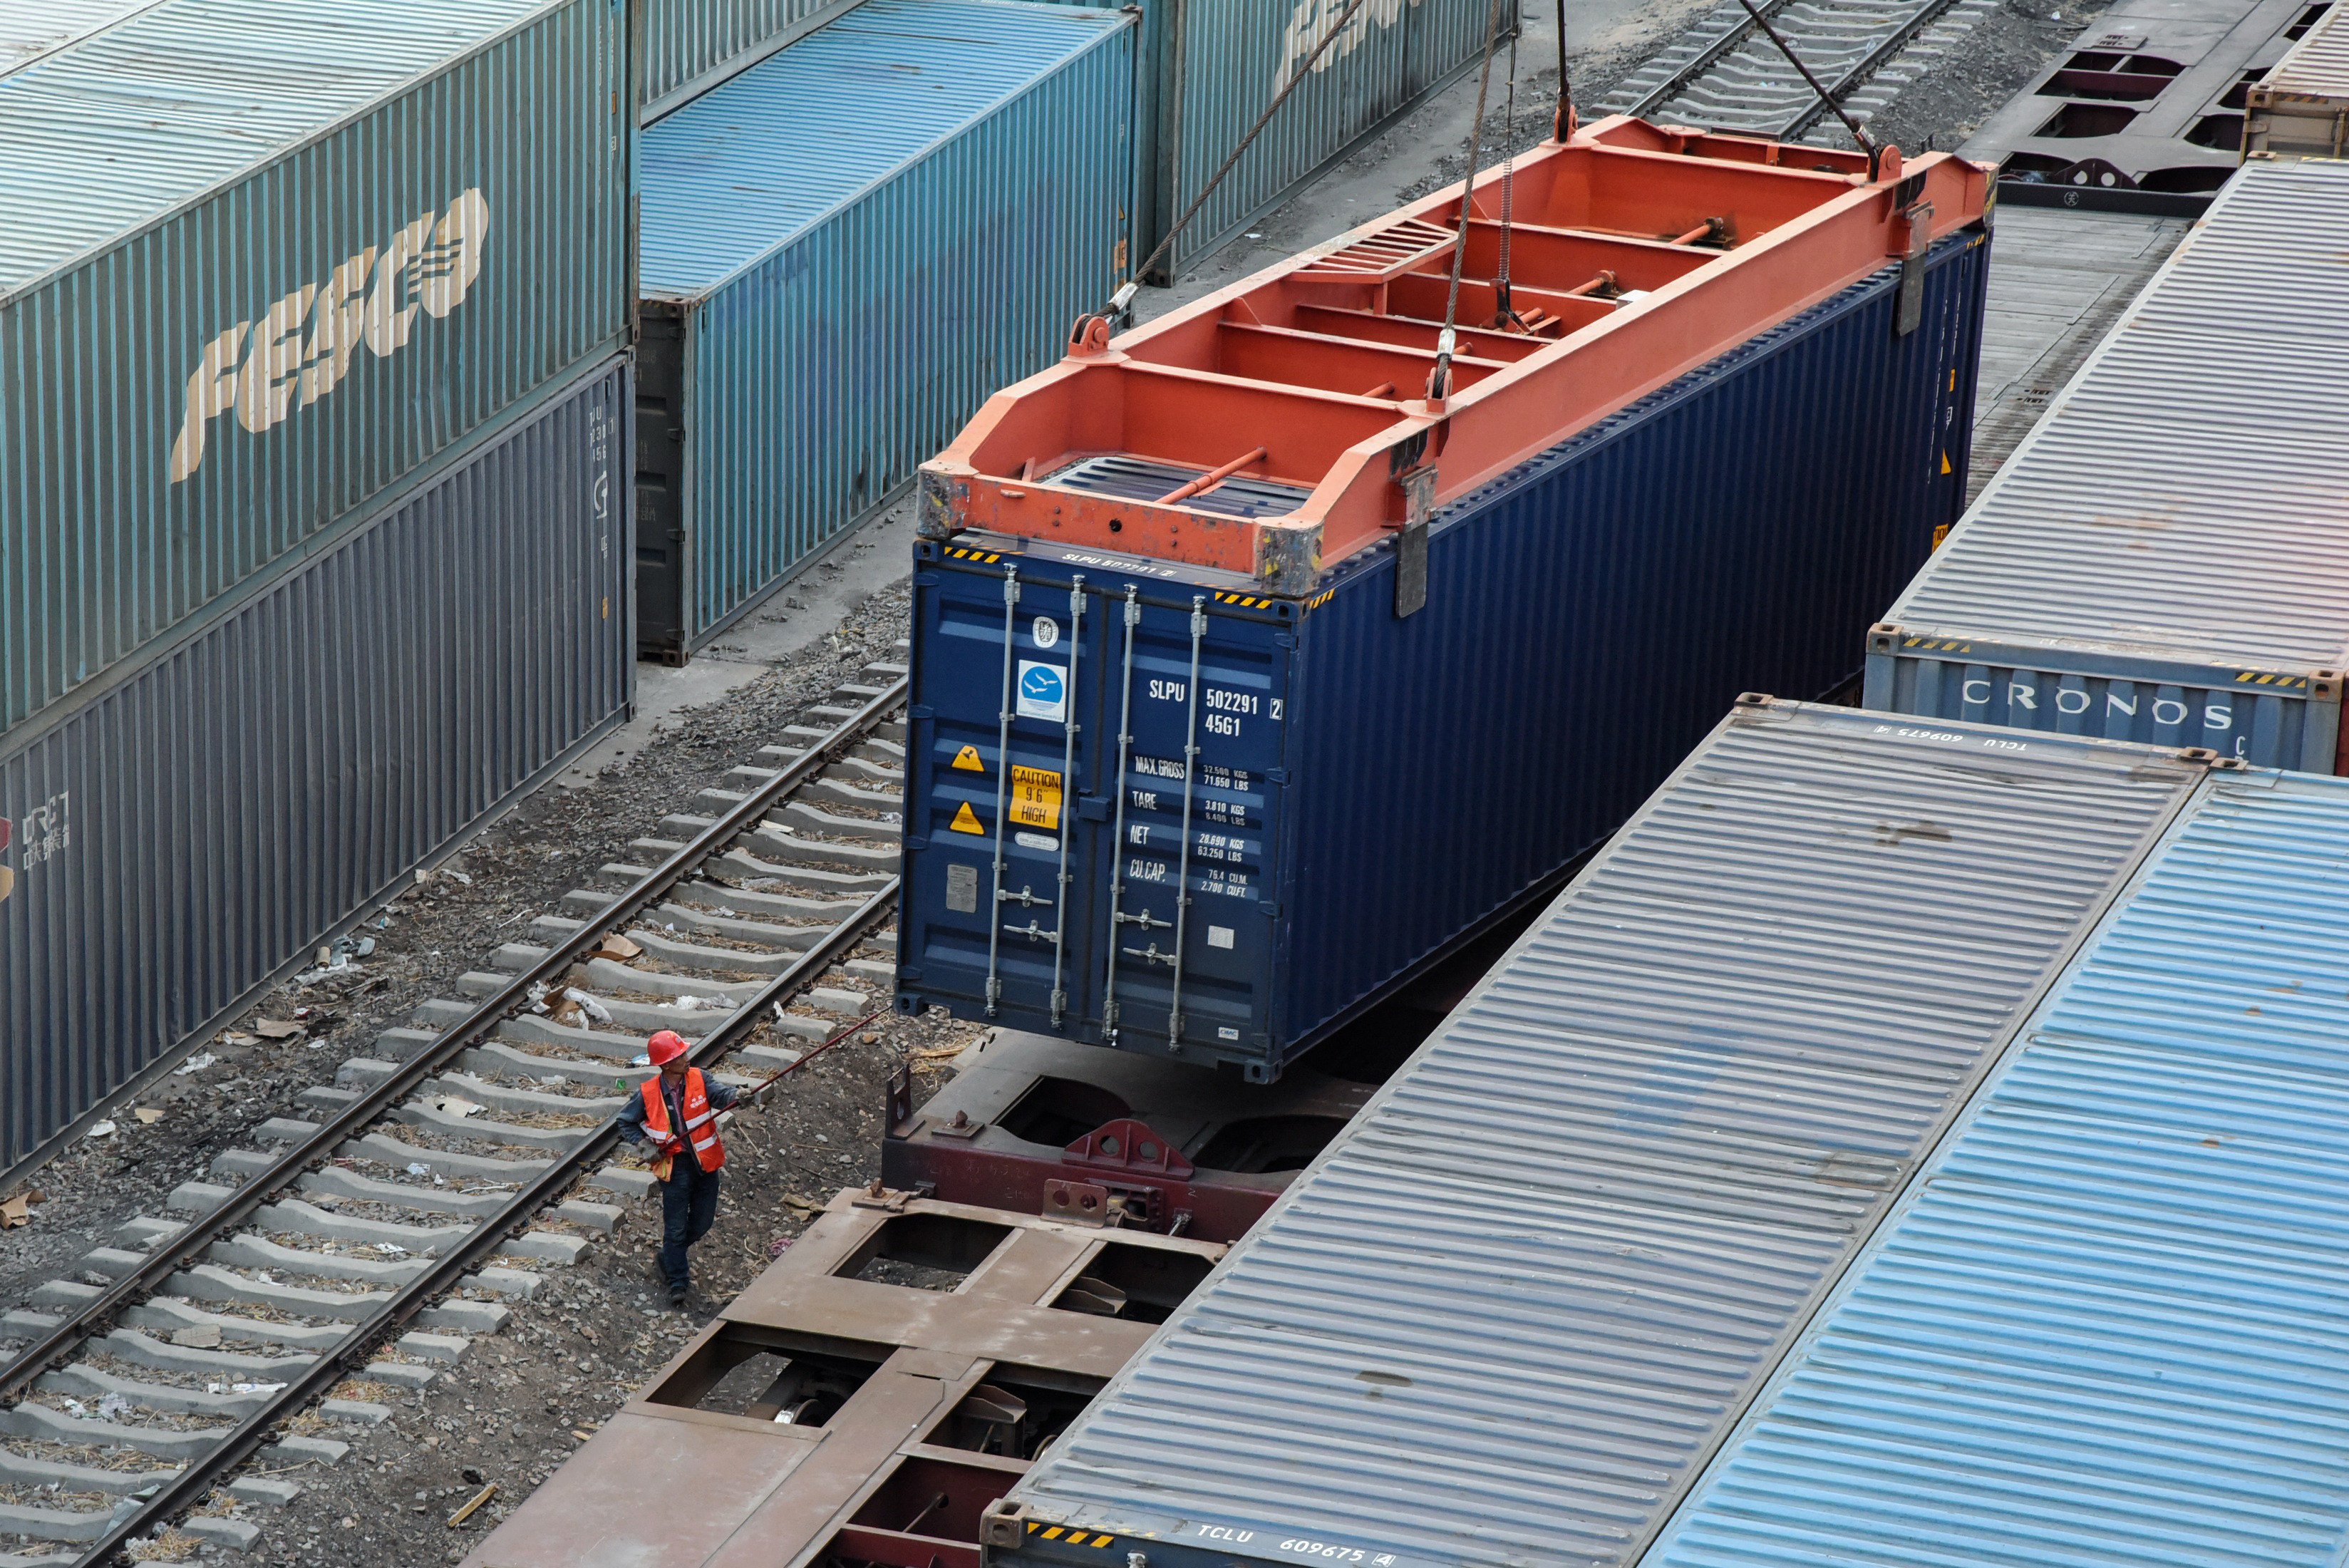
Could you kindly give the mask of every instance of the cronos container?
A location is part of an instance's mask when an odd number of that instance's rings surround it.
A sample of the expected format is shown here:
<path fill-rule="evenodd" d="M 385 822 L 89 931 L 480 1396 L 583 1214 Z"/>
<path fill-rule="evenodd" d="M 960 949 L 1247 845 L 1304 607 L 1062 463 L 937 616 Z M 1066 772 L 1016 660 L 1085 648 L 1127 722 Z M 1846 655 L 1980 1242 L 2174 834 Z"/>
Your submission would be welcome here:
<path fill-rule="evenodd" d="M 701 645 L 895 492 L 995 388 L 1055 358 L 1075 317 L 1114 291 L 1126 256 L 1135 21 L 1122 12 L 985 0 L 873 0 L 667 118 L 645 132 L 638 576 L 640 636 L 647 652 L 677 659 Z"/>
<path fill-rule="evenodd" d="M 2087 361 L 1870 638 L 1865 700 L 1869 707 L 2043 731 L 2206 747 L 2245 762 L 2327 773 L 2340 772 L 2342 670 L 2349 666 L 2349 405 L 2333 389 L 2349 344 L 2349 277 L 2332 236 L 2349 226 L 2349 163 L 2282 161 L 2247 164 Z"/>
<path fill-rule="evenodd" d="M 1634 1561 L 2129 875 L 2213 770 L 2207 754 L 1898 720 L 1759 699 L 1742 703 L 1610 843 L 992 1511 L 983 1539 L 993 1568 L 1217 1568 L 1275 1563 L 1380 1568 L 1617 1567 Z"/>
<path fill-rule="evenodd" d="M 222 1021 L 283 970 L 625 713 L 635 670 L 628 630 L 625 464 L 632 399 L 625 362 L 608 361 L 475 442 L 438 475 L 248 593 L 108 675 L 77 703 L 19 729 L 0 750 L 0 1129 L 3 1171 Z"/>
<path fill-rule="evenodd" d="M 1276 1076 L 1301 1051 L 1547 887 L 1614 829 L 1744 689 L 1825 693 L 1855 675 L 1865 628 L 1961 507 L 1987 244 L 1962 218 L 1981 171 L 1940 159 L 1942 238 L 1918 237 L 1914 264 L 1885 265 L 1894 187 L 1762 164 L 1767 143 L 1655 151 L 1651 129 L 1619 120 L 1595 140 L 1530 155 L 1519 171 L 1517 255 L 1516 300 L 1535 331 L 1492 330 L 1489 232 L 1473 237 L 1462 389 L 1439 410 L 1413 394 L 1433 368 L 1449 232 L 1414 217 L 1392 219 L 1069 360 L 1001 396 L 927 472 L 916 574 L 899 1004 Z M 1409 243 L 1394 277 L 1367 283 L 1334 275 L 1350 256 L 1392 263 L 1392 234 Z M 1708 214 L 1750 236 L 1724 246 L 1672 244 Z"/>
<path fill-rule="evenodd" d="M 1645 1561 L 1652 1568 L 1746 1568 L 1762 1562 L 1939 1568 L 1951 1563 L 2330 1565 L 2349 1548 L 2349 1490 L 2336 1460 L 2349 1406 L 2349 1314 L 2342 1289 L 2349 1217 L 2339 1199 L 2349 1157 L 2349 1021 L 2339 979 L 2349 931 L 2349 787 L 2337 779 L 2229 770 L 2215 774 L 1909 1188 Z"/>
<path fill-rule="evenodd" d="M 575 375 L 624 343 L 629 312 L 627 36 L 622 0 L 425 0 L 376 6 L 322 0 L 165 0 L 141 6 L 24 0 L 0 38 L 31 37 L 40 18 L 57 25 L 12 67 L 0 62 L 0 732 L 38 711 L 344 519 L 360 517 L 500 416 Z"/>
<path fill-rule="evenodd" d="M 857 5 L 863 0 L 644 0 L 643 119 L 647 123 L 674 110 L 698 94 L 749 67 Z"/>

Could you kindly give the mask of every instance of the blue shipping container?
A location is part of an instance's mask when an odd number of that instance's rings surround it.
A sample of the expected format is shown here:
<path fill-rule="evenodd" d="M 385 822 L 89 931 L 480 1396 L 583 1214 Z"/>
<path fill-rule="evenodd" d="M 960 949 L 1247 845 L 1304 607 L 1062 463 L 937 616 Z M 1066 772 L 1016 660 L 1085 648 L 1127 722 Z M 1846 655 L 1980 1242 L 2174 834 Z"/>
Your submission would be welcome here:
<path fill-rule="evenodd" d="M 1962 506 L 1988 236 L 1961 232 L 1929 255 L 1922 330 L 1894 336 L 1897 271 L 1889 268 L 1660 390 L 1437 514 L 1429 540 L 1426 607 L 1397 618 L 1392 545 L 1339 561 L 1304 598 L 1270 597 L 1244 576 L 970 534 L 918 547 L 899 1002 L 1130 1049 L 1236 1063 L 1258 1080 L 1557 878 L 1611 833 L 1743 690 L 1826 693 L 1857 673 L 1865 630 Z"/>
<path fill-rule="evenodd" d="M 1761 699 L 1741 702 L 1033 1465 L 981 1527 L 992 1568 L 1616 1568 L 1635 1561 L 2089 931 L 2214 770 L 2209 754 L 1908 721 Z M 1869 1554 L 1754 1553 L 1744 1567 L 1869 1563 Z M 1943 1568 L 2131 1560 L 1947 1554 Z"/>
<path fill-rule="evenodd" d="M 624 467 L 631 405 L 626 361 L 609 360 L 533 405 L 378 515 L 314 547 L 312 555 L 109 673 L 81 701 L 19 728 L 0 749 L 0 1179 L 73 1121 L 230 1017 L 274 976 L 622 717 L 633 695 Z"/>
<path fill-rule="evenodd" d="M 1123 12 L 990 0 L 873 0 L 661 121 L 645 133 L 638 572 L 640 643 L 649 654 L 677 659 L 698 647 L 902 487 L 994 389 L 1053 360 L 1075 316 L 1109 297 L 1126 266 L 1136 23 Z"/>
<path fill-rule="evenodd" d="M 2349 1009 L 2342 984 L 2349 936 L 2349 785 L 2303 774 L 2216 773 L 1946 1139 L 1644 1562 L 1657 1568 L 1747 1568 L 1755 1563 L 1988 1564 L 2336 1565 L 2349 1548 Z"/>

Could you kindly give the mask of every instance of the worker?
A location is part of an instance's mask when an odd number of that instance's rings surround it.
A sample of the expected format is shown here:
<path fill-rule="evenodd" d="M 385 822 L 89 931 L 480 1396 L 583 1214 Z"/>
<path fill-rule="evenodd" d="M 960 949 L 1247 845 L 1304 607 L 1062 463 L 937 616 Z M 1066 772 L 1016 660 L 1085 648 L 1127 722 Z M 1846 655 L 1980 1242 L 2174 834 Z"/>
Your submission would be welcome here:
<path fill-rule="evenodd" d="M 657 1260 L 672 1307 L 684 1308 L 690 1285 L 688 1250 L 709 1231 L 714 1220 L 725 1152 L 714 1121 L 718 1114 L 737 1103 L 738 1094 L 726 1085 L 710 1082 L 687 1061 L 688 1044 L 674 1031 L 662 1030 L 648 1041 L 648 1061 L 657 1068 L 619 1114 L 617 1126 L 624 1140 L 649 1147 L 657 1157 L 656 1172 L 663 1183 L 664 1240 Z"/>

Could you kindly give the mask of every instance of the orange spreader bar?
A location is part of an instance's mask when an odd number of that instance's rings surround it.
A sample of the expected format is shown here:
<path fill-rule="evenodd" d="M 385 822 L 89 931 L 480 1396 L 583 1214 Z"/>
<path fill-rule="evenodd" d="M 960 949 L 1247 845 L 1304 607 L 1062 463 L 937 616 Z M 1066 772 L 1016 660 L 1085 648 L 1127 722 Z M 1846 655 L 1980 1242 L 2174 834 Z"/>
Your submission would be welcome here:
<path fill-rule="evenodd" d="M 1860 154 L 1682 130 L 1614 116 L 1532 151 L 1515 165 L 1509 311 L 1499 308 L 1500 171 L 1481 174 L 1471 202 L 1450 396 L 1430 400 L 1462 193 L 1455 185 L 1112 340 L 1097 321 L 1059 365 L 997 394 L 924 473 L 921 528 L 935 538 L 973 528 L 1247 573 L 1273 594 L 1310 594 L 1323 566 L 1392 535 L 1424 509 L 1448 502 L 1943 234 L 1981 220 L 1989 186 L 1981 167 L 1942 152 L 1909 162 L 1889 149 L 1872 182 Z M 1164 488 L 1104 493 L 1078 482 L 1091 460 L 1114 460 L 1124 474 L 1165 475 Z"/>

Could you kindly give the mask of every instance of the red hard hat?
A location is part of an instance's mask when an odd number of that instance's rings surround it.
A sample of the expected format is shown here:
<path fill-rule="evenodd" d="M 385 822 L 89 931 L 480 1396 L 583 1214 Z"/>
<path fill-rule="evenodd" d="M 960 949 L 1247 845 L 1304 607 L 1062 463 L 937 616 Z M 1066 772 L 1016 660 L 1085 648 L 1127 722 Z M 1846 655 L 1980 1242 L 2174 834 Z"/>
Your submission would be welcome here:
<path fill-rule="evenodd" d="M 652 1035 L 648 1042 L 648 1054 L 650 1062 L 656 1067 L 662 1066 L 684 1055 L 688 1050 L 687 1042 L 674 1031 L 663 1030 Z"/>

